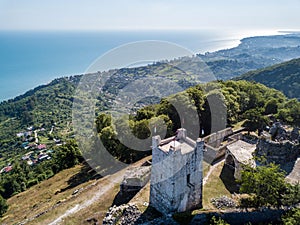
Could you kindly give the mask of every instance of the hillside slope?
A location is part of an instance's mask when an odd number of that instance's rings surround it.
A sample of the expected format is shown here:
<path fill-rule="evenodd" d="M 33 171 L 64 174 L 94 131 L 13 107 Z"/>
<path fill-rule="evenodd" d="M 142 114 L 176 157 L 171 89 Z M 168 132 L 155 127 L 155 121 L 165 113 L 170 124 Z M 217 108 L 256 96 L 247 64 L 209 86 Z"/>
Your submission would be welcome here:
<path fill-rule="evenodd" d="M 240 45 L 231 49 L 227 49 L 194 57 L 183 57 L 169 61 L 159 62 L 150 65 L 134 68 L 125 68 L 117 70 L 110 70 L 111 76 L 103 88 L 105 94 L 98 97 L 97 112 L 101 111 L 108 107 L 112 99 L 117 95 L 119 90 L 136 80 L 150 76 L 163 77 L 176 81 L 184 90 L 200 82 L 211 81 L 211 70 L 213 72 L 214 78 L 224 80 L 243 74 L 249 71 L 271 65 L 300 56 L 299 45 L 300 47 L 300 36 L 295 34 L 246 38 L 242 40 Z M 48 130 L 55 126 L 53 137 L 61 139 L 61 133 L 71 122 L 71 115 L 74 92 L 82 76 L 71 76 L 57 79 L 46 85 L 40 86 L 14 99 L 0 103 L 0 155 L 4 158 L 10 158 L 9 152 L 12 150 L 21 150 L 16 134 L 24 130 L 30 126 L 46 128 Z M 288 73 L 288 77 L 269 78 L 265 80 L 262 78 L 256 80 L 262 83 L 283 91 L 287 96 L 299 98 L 299 77 L 297 68 L 299 67 L 298 61 L 291 61 L 291 64 L 281 64 L 285 66 L 277 70 L 278 65 L 267 69 L 275 73 L 279 75 Z M 251 72 L 242 79 L 250 79 Z M 197 77 L 197 83 L 190 77 Z M 206 64 L 203 63 L 198 57 L 200 57 Z M 263 73 L 264 69 L 258 72 Z M 143 101 L 147 104 L 152 103 Z"/>
<path fill-rule="evenodd" d="M 300 99 L 300 58 L 298 59 L 290 60 L 290 61 L 278 64 L 262 69 L 249 72 L 235 79 L 242 80 L 255 81 L 263 84 L 269 87 L 279 90 L 284 93 L 287 97 Z"/>

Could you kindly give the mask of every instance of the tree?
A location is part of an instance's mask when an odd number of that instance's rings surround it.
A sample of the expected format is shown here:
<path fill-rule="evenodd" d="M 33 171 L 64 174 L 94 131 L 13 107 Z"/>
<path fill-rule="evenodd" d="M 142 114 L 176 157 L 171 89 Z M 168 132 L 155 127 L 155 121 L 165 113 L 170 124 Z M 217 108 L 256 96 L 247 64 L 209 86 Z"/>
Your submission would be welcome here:
<path fill-rule="evenodd" d="M 266 103 L 264 109 L 265 107 L 265 113 L 268 114 L 276 114 L 278 109 L 278 103 L 277 99 L 273 98 L 268 101 Z"/>
<path fill-rule="evenodd" d="M 155 114 L 154 110 L 149 107 L 148 108 L 146 107 L 144 108 L 143 108 L 137 111 L 136 118 L 136 120 L 141 121 L 139 120 L 150 119 L 155 116 Z"/>
<path fill-rule="evenodd" d="M 297 99 L 292 99 L 288 101 L 287 101 L 282 108 L 278 110 L 277 117 L 281 120 L 286 122 L 290 124 L 295 124 L 293 125 L 299 126 L 300 124 L 300 102 L 297 101 Z"/>
<path fill-rule="evenodd" d="M 0 195 L 0 216 L 1 218 L 6 211 L 7 211 L 8 207 L 6 200 Z"/>
<path fill-rule="evenodd" d="M 68 168 L 70 168 L 83 161 L 83 157 L 78 147 L 77 143 L 73 140 L 69 140 L 65 145 L 63 145 L 56 149 L 54 157 L 55 163 L 58 165 L 59 169 L 60 170 Z"/>
<path fill-rule="evenodd" d="M 241 174 L 241 180 L 239 181 L 241 184 L 240 188 L 240 192 L 245 193 L 250 195 L 256 207 L 263 206 L 276 206 L 278 207 L 284 204 L 283 200 L 286 196 L 289 191 L 289 187 L 285 181 L 285 173 L 280 169 L 278 165 L 272 163 L 264 166 L 259 166 L 255 168 L 248 166 L 247 165 Z"/>
<path fill-rule="evenodd" d="M 110 126 L 112 122 L 112 118 L 111 115 L 103 113 L 99 115 L 96 119 L 96 124 L 97 132 L 100 133 L 103 128 Z"/>
<path fill-rule="evenodd" d="M 284 225 L 294 225 L 299 224 L 300 218 L 300 210 L 299 208 L 295 208 L 293 209 L 282 217 L 282 221 Z"/>
<path fill-rule="evenodd" d="M 261 108 L 259 109 L 251 109 L 245 112 L 244 117 L 244 118 L 248 120 L 246 120 L 243 125 L 244 126 L 246 127 L 248 131 L 256 131 L 257 129 L 261 129 L 266 125 L 268 124 L 268 120 L 265 116 L 264 117 L 262 111 L 264 110 Z"/>

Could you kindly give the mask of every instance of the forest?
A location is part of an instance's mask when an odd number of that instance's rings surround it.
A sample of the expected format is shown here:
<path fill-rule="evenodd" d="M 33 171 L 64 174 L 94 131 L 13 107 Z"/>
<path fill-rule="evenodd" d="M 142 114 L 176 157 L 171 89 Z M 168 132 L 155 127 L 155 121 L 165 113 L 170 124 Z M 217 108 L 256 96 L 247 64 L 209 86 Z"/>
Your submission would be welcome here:
<path fill-rule="evenodd" d="M 156 123 L 158 134 L 160 131 L 159 125 L 162 120 L 167 127 L 167 136 L 174 135 L 175 131 L 182 126 L 190 126 L 189 113 L 193 110 L 196 112 L 200 122 L 198 129 L 191 131 L 190 137 L 204 136 L 210 133 L 212 128 L 212 116 L 210 104 L 218 103 L 224 111 L 219 111 L 218 122 L 223 123 L 227 126 L 231 126 L 238 122 L 243 121 L 245 126 L 252 131 L 270 124 L 270 120 L 268 115 L 272 114 L 279 120 L 285 123 L 296 125 L 300 125 L 300 103 L 295 99 L 288 99 L 280 92 L 274 89 L 268 88 L 262 84 L 244 81 L 221 81 L 204 84 L 200 84 L 193 87 L 189 88 L 183 92 L 161 99 L 160 104 L 149 105 L 138 110 L 135 114 L 131 114 L 129 124 L 131 130 L 127 130 L 126 119 L 121 117 L 113 121 L 110 114 L 100 114 L 96 117 L 95 122 L 98 134 L 106 148 L 113 156 L 121 161 L 128 163 L 134 162 L 147 155 L 151 154 L 150 147 L 151 143 L 146 144 L 145 151 L 137 151 L 130 149 L 121 143 L 117 135 L 116 130 L 122 131 L 125 138 L 127 134 L 132 133 L 138 138 L 145 139 L 153 134 L 153 128 Z M 51 160 L 44 161 L 34 166 L 29 166 L 26 162 L 15 159 L 10 162 L 14 165 L 14 169 L 8 173 L 2 174 L 0 183 L 2 188 L 0 189 L 3 197 L 7 198 L 28 188 L 52 176 L 61 170 L 72 166 L 83 161 L 82 156 L 75 139 L 66 138 L 66 144 L 61 146 L 54 146 Z M 180 116 L 171 102 L 176 102 L 183 107 L 186 114 Z M 217 102 L 210 102 L 209 99 L 213 99 Z M 184 125 L 181 117 L 185 117 Z M 228 114 L 225 117 L 220 114 Z"/>
<path fill-rule="evenodd" d="M 279 64 L 274 65 L 266 68 L 252 71 L 245 74 L 239 77 L 235 78 L 236 79 L 254 81 L 261 83 L 269 87 L 279 90 L 284 93 L 287 97 L 300 99 L 300 83 L 299 79 L 300 75 L 300 59 L 293 59 L 293 60 Z"/>
<path fill-rule="evenodd" d="M 152 135 L 155 124 L 160 124 L 159 120 L 163 121 L 167 126 L 167 136 L 171 136 L 175 134 L 176 130 L 181 127 L 193 127 L 193 122 L 190 116 L 193 109 L 196 113 L 200 123 L 196 130 L 190 131 L 189 136 L 194 138 L 207 135 L 214 131 L 212 127 L 212 122 L 215 118 L 218 124 L 225 124 L 225 126 L 232 126 L 237 123 L 242 121 L 244 126 L 250 131 L 255 131 L 271 125 L 270 115 L 272 115 L 278 120 L 286 124 L 300 126 L 300 103 L 295 99 L 288 99 L 280 92 L 274 89 L 268 88 L 262 84 L 245 81 L 220 81 L 199 85 L 189 88 L 183 92 L 162 99 L 159 104 L 150 105 L 138 110 L 135 115 L 131 116 L 129 121 L 130 131 L 126 127 L 127 119 L 122 117 L 112 120 L 111 114 L 100 114 L 96 119 L 96 124 L 97 130 L 102 141 L 113 155 L 120 160 L 128 163 L 140 159 L 146 152 L 133 151 L 127 148 L 117 138 L 117 130 L 122 131 L 122 135 L 125 136 L 131 132 L 140 139 L 145 139 Z M 178 112 L 171 102 L 175 102 L 183 108 L 185 112 L 179 116 Z M 211 111 L 213 103 L 218 105 L 218 110 L 215 115 Z M 150 150 L 151 143 L 149 139 L 148 148 Z M 159 133 L 159 126 L 157 126 L 157 133 Z M 211 99 L 215 101 L 208 101 Z"/>

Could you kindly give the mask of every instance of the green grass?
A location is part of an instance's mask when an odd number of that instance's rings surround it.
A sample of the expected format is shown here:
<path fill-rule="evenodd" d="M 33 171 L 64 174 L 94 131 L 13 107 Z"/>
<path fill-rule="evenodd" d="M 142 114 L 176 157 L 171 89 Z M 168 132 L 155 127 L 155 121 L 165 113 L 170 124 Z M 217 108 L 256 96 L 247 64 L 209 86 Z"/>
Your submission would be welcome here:
<path fill-rule="evenodd" d="M 203 178 L 206 176 L 209 170 L 211 165 L 208 163 L 204 161 L 203 162 Z"/>
<path fill-rule="evenodd" d="M 203 208 L 206 209 L 213 209 L 214 207 L 210 202 L 212 198 L 214 198 L 225 195 L 226 196 L 231 197 L 231 194 L 229 190 L 228 190 L 220 177 L 223 167 L 224 163 L 220 163 L 211 174 L 203 188 Z"/>
<path fill-rule="evenodd" d="M 1 220 L 1 224 L 14 224 L 22 221 L 27 218 L 30 218 L 44 211 L 54 205 L 59 201 L 63 201 L 70 197 L 75 189 L 79 187 L 71 188 L 57 194 L 60 190 L 69 186 L 68 182 L 72 176 L 80 172 L 82 166 L 78 165 L 78 166 L 63 171 L 57 174 L 53 177 L 39 184 L 34 186 L 26 191 L 16 195 L 8 199 L 7 201 L 9 208 L 7 212 Z M 88 183 L 81 185 L 84 186 L 88 184 Z"/>

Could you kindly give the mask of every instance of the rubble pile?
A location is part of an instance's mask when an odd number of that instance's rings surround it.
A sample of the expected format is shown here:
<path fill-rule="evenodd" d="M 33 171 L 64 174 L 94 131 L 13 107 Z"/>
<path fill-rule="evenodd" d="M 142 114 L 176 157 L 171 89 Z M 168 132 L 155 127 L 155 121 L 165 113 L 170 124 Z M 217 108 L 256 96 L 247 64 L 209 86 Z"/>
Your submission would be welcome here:
<path fill-rule="evenodd" d="M 125 204 L 123 205 L 110 207 L 103 221 L 103 225 L 113 225 L 117 224 L 122 225 L 131 225 L 135 224 L 138 219 L 141 215 L 142 214 L 137 207 L 137 206 L 130 204 Z"/>
<path fill-rule="evenodd" d="M 219 209 L 224 208 L 232 208 L 236 207 L 236 204 L 234 200 L 226 196 L 222 196 L 218 198 L 215 198 L 211 199 L 211 203 L 217 208 Z"/>

